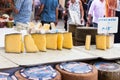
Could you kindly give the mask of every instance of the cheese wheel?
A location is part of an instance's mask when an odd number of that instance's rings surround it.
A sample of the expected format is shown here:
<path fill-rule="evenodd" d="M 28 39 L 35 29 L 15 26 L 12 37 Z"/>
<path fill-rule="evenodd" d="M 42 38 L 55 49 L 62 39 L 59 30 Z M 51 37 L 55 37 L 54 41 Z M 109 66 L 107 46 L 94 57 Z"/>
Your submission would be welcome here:
<path fill-rule="evenodd" d="M 9 34 L 5 35 L 5 52 L 10 53 L 21 53 L 23 51 L 22 46 L 23 48 L 22 43 L 22 35 L 18 33 L 13 33 L 15 34 Z"/>
<path fill-rule="evenodd" d="M 61 80 L 61 76 L 59 72 L 53 69 L 52 67 L 48 66 L 41 66 L 37 67 L 34 67 L 23 69 L 19 71 L 17 71 L 15 72 L 15 76 L 20 80 Z"/>
<path fill-rule="evenodd" d="M 0 80 L 13 80 L 10 75 L 9 73 L 0 72 Z"/>
<path fill-rule="evenodd" d="M 119 80 L 120 78 L 120 65 L 115 63 L 109 62 L 98 62 L 94 64 L 97 69 L 98 69 L 99 79 L 100 80 Z"/>
<path fill-rule="evenodd" d="M 63 63 L 56 65 L 56 69 L 61 73 L 62 77 L 63 80 L 98 80 L 98 72 L 96 68 L 90 65 L 85 63 L 80 63 L 82 62 L 78 63 L 74 62 L 71 62 L 67 63 Z"/>

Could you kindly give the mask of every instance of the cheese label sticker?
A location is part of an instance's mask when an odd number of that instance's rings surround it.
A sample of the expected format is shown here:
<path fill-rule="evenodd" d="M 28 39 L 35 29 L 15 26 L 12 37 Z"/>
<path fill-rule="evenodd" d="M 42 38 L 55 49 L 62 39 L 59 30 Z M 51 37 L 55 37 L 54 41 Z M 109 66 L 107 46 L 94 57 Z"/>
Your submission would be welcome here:
<path fill-rule="evenodd" d="M 116 70 L 120 68 L 120 65 L 119 65 L 115 63 L 114 63 L 110 62 L 112 63 L 108 62 L 97 62 L 99 63 L 95 63 L 95 67 L 99 70 L 108 71 L 112 71 Z"/>
<path fill-rule="evenodd" d="M 21 70 L 21 75 L 23 75 L 23 74 L 27 77 L 25 78 L 31 79 L 40 80 L 49 79 L 53 79 L 57 74 L 55 70 L 50 66 L 37 66 L 39 67 L 34 67 L 28 68 Z"/>
<path fill-rule="evenodd" d="M 92 67 L 89 65 L 85 63 L 77 62 L 70 62 L 66 63 L 62 63 L 60 64 L 60 68 L 69 72 L 76 73 L 88 73 L 92 71 Z"/>

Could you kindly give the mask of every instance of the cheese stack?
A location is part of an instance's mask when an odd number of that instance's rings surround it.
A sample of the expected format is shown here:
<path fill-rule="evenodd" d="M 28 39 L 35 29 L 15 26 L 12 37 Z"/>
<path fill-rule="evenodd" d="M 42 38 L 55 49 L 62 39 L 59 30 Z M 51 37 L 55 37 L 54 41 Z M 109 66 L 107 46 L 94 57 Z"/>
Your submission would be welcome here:
<path fill-rule="evenodd" d="M 15 72 L 15 76 L 16 76 L 18 80 L 61 80 L 61 74 L 50 66 L 41 66 L 37 67 L 32 67 L 23 69 L 19 71 L 17 71 Z"/>
<path fill-rule="evenodd" d="M 114 34 L 109 34 L 111 35 L 107 35 L 107 42 L 106 40 L 107 44 L 107 49 L 112 48 L 114 43 Z"/>
<path fill-rule="evenodd" d="M 18 33 L 13 33 L 15 34 L 9 34 L 5 35 L 5 52 L 10 53 L 20 53 L 24 51 L 24 48 L 22 44 L 23 44 L 22 39 L 22 35 Z"/>
<path fill-rule="evenodd" d="M 56 50 L 57 48 L 57 34 L 46 34 L 46 47 L 47 49 L 51 49 Z"/>
<path fill-rule="evenodd" d="M 63 36 L 64 40 L 63 41 L 63 48 L 71 49 L 73 46 L 72 33 L 70 32 L 66 33 L 64 33 Z"/>
<path fill-rule="evenodd" d="M 57 48 L 58 50 L 62 50 L 63 44 L 63 34 L 61 33 L 56 34 L 58 35 L 57 38 Z"/>
<path fill-rule="evenodd" d="M 40 52 L 41 51 L 46 51 L 46 35 L 44 34 L 32 34 L 32 37 L 36 45 Z"/>
<path fill-rule="evenodd" d="M 109 62 L 99 62 L 95 63 L 95 66 L 98 70 L 99 78 L 97 79 L 102 80 L 119 80 L 120 78 L 120 65 L 115 63 Z"/>
<path fill-rule="evenodd" d="M 31 35 L 25 35 L 24 37 L 24 41 L 26 52 L 30 52 L 30 53 L 34 52 L 38 52 L 39 51 L 37 47 L 34 42 L 33 37 L 32 39 Z"/>
<path fill-rule="evenodd" d="M 113 46 L 114 42 L 114 35 L 112 34 L 108 35 L 96 35 L 96 48 L 99 49 L 105 50 L 111 48 Z"/>
<path fill-rule="evenodd" d="M 60 72 L 62 76 L 62 80 L 98 80 L 98 72 L 96 68 L 88 64 L 80 62 L 68 62 L 66 63 L 62 63 L 58 65 L 56 65 L 56 69 Z"/>
<path fill-rule="evenodd" d="M 96 35 L 96 48 L 99 49 L 106 50 L 107 48 L 107 43 L 106 45 L 107 38 L 106 40 L 106 35 Z"/>

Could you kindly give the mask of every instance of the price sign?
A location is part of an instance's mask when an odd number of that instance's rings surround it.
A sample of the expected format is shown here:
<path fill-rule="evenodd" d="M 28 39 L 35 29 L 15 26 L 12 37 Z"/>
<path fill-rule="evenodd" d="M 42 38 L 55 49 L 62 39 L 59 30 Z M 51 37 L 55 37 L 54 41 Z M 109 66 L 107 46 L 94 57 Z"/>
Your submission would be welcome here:
<path fill-rule="evenodd" d="M 103 18 L 99 18 L 98 21 L 98 34 L 102 33 L 106 33 L 104 34 L 109 33 L 117 33 L 118 31 L 118 17 L 105 17 Z"/>

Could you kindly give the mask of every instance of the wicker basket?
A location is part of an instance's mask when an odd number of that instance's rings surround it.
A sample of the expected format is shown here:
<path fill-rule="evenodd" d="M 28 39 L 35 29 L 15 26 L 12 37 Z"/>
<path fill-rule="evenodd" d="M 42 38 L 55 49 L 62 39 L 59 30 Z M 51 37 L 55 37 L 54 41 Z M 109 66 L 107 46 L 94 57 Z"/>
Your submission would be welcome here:
<path fill-rule="evenodd" d="M 97 33 L 97 28 L 89 27 L 77 27 L 75 33 L 75 37 L 77 41 L 81 42 L 82 40 L 82 42 L 85 41 L 86 37 L 86 35 L 91 35 L 91 42 L 94 43 L 95 43 L 96 39 L 95 41 L 95 36 Z"/>
<path fill-rule="evenodd" d="M 81 25 L 69 24 L 69 32 L 72 32 L 72 36 L 75 37 L 76 28 L 79 27 L 83 27 Z"/>

